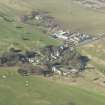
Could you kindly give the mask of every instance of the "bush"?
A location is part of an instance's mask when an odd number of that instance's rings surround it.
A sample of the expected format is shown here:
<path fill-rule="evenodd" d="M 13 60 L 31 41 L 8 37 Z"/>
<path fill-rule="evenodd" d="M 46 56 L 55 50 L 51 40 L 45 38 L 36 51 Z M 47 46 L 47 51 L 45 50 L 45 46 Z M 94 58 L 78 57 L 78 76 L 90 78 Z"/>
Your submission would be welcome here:
<path fill-rule="evenodd" d="M 41 67 L 30 65 L 32 64 L 25 63 L 27 64 L 23 64 L 18 70 L 18 73 L 22 75 L 28 76 L 29 75 L 40 75 L 44 74 L 44 70 L 42 69 L 41 68 Z"/>

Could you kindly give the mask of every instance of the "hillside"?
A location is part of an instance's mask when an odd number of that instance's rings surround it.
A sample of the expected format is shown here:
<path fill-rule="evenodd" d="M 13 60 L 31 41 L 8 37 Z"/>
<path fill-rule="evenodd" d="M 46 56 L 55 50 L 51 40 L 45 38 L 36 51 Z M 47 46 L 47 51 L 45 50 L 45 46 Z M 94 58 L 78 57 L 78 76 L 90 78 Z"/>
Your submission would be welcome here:
<path fill-rule="evenodd" d="M 90 59 L 88 66 L 91 69 L 87 69 L 82 73 L 81 73 L 80 77 L 74 78 L 66 78 L 56 77 L 52 78 L 48 77 L 47 78 L 35 76 L 23 77 L 16 73 L 17 67 L 0 67 L 0 94 L 1 98 L 0 101 L 0 105 L 105 105 L 105 100 L 104 102 L 105 94 L 105 45 L 104 47 L 105 42 L 104 38 L 102 39 L 77 48 L 80 53 L 89 57 Z M 34 19 L 28 21 L 28 24 L 22 21 L 21 22 L 21 18 L 28 16 L 37 10 L 41 11 L 48 12 L 50 18 L 57 20 L 55 22 L 61 23 L 62 27 L 66 30 L 70 30 L 72 32 L 85 32 L 93 36 L 97 36 L 101 33 L 105 33 L 105 13 L 103 12 L 105 4 L 104 0 L 95 0 L 95 6 L 101 6 L 102 11 L 98 10 L 100 9 L 87 8 L 87 6 L 81 5 L 76 2 L 72 0 L 0 0 L 0 54 L 6 51 L 12 47 L 18 48 L 23 50 L 38 49 L 47 45 L 57 45 L 61 44 L 61 41 L 54 39 L 50 38 L 48 32 L 47 35 L 42 27 L 38 27 L 33 23 L 35 23 Z M 86 0 L 86 3 L 94 4 L 93 0 Z M 83 0 L 78 0 L 79 2 L 84 4 Z M 2 77 L 6 75 L 6 79 Z M 27 80 L 29 84 L 27 87 Z"/>

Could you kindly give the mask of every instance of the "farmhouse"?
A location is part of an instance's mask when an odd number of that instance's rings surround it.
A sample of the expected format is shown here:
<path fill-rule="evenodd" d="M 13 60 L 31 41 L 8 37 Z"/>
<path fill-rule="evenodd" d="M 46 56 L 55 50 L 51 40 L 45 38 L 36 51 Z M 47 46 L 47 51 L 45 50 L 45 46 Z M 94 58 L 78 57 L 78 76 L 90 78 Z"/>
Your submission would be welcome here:
<path fill-rule="evenodd" d="M 39 15 L 38 15 L 36 16 L 35 17 L 36 20 L 41 20 L 43 18 Z"/>
<path fill-rule="evenodd" d="M 68 39 L 67 34 L 68 36 L 69 32 L 66 32 L 62 30 L 59 31 L 51 35 L 54 39 L 55 38 L 66 40 Z"/>

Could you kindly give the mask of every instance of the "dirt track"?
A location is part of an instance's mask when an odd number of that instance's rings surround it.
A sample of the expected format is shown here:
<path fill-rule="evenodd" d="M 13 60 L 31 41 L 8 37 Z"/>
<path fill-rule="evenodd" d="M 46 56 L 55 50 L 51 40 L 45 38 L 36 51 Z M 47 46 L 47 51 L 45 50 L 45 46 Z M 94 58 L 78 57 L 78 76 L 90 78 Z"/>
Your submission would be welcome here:
<path fill-rule="evenodd" d="M 81 4 L 87 7 L 99 9 L 101 8 L 105 8 L 105 0 L 75 0 L 74 2 Z"/>

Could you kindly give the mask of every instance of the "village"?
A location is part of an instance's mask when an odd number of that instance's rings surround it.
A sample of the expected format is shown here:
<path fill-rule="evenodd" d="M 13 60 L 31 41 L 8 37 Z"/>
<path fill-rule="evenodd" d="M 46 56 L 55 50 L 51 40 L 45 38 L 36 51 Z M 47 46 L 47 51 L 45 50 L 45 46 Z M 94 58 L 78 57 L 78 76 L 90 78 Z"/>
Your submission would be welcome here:
<path fill-rule="evenodd" d="M 0 105 L 105 105 L 105 42 L 105 0 L 0 0 Z"/>
<path fill-rule="evenodd" d="M 6 67 L 7 66 L 9 67 L 18 65 L 19 66 L 20 64 L 20 69 L 18 71 L 20 74 L 25 75 L 37 74 L 39 75 L 44 74 L 44 76 L 51 74 L 56 73 L 60 75 L 64 75 L 75 74 L 80 72 L 85 69 L 86 66 L 88 61 L 89 61 L 88 57 L 84 56 L 81 55 L 74 50 L 71 50 L 69 46 L 65 45 L 55 47 L 57 46 L 55 46 L 50 45 L 43 48 L 39 51 L 27 51 L 24 53 L 20 50 L 19 50 L 12 48 L 7 52 L 1 55 L 0 60 L 0 66 Z"/>
<path fill-rule="evenodd" d="M 63 76 L 73 75 L 77 75 L 82 72 L 86 69 L 87 65 L 90 60 L 88 57 L 81 54 L 75 49 L 79 46 L 81 46 L 90 43 L 91 43 L 104 37 L 105 36 L 104 33 L 99 35 L 98 37 L 94 37 L 84 32 L 83 33 L 79 32 L 77 32 L 65 31 L 62 24 L 58 22 L 55 18 L 49 15 L 49 13 L 44 11 L 39 10 L 37 11 L 32 11 L 30 14 L 26 15 L 20 17 L 20 21 L 21 21 L 26 24 L 38 26 L 39 30 L 42 30 L 47 36 L 56 40 L 61 40 L 62 42 L 62 44 L 58 46 L 50 45 L 48 45 L 44 47 L 37 50 L 34 48 L 30 50 L 24 51 L 21 49 L 19 49 L 12 47 L 6 52 L 2 53 L 0 56 L 0 66 L 3 67 L 7 66 L 9 67 L 17 66 L 20 68 L 16 71 L 20 74 L 24 76 L 33 75 L 42 75 L 47 76 L 57 74 Z"/>

